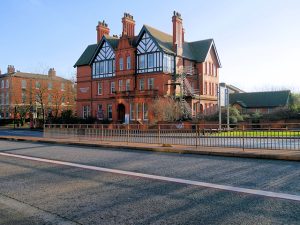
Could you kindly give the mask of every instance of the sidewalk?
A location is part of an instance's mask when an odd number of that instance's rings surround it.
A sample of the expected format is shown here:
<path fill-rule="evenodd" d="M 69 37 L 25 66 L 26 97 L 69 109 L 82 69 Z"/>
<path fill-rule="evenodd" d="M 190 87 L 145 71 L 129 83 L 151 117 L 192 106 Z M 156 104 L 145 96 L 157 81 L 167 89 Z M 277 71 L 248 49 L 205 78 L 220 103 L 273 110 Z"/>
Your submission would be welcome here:
<path fill-rule="evenodd" d="M 21 141 L 26 141 L 42 143 L 50 143 L 68 145 L 73 145 L 91 147 L 95 147 L 112 148 L 142 150 L 146 151 L 163 152 L 186 154 L 211 155 L 219 156 L 236 157 L 246 158 L 267 159 L 285 160 L 294 161 L 300 161 L 300 151 L 294 150 L 277 150 L 255 149 L 228 148 L 210 147 L 206 147 L 198 146 L 197 148 L 194 146 L 172 145 L 171 147 L 162 147 L 162 145 L 154 144 L 137 143 L 117 142 L 100 141 L 86 140 L 62 139 L 56 139 L 37 137 L 31 137 L 9 136 L 0 136 L 0 140 Z"/>

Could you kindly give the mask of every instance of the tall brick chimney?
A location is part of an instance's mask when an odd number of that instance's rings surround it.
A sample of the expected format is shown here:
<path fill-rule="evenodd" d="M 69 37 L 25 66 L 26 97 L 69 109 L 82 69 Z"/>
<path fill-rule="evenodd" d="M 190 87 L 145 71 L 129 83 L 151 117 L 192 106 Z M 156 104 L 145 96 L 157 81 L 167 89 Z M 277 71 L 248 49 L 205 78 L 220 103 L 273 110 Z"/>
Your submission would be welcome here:
<path fill-rule="evenodd" d="M 124 13 L 124 15 L 122 19 L 123 28 L 122 32 L 122 36 L 124 36 L 133 37 L 135 34 L 135 21 L 133 20 L 133 16 L 128 13 Z"/>
<path fill-rule="evenodd" d="M 182 55 L 183 43 L 184 36 L 183 38 L 184 32 L 182 24 L 182 21 L 181 14 L 175 11 L 174 10 L 172 19 L 173 27 L 173 48 L 176 53 L 177 51 L 177 55 Z"/>
<path fill-rule="evenodd" d="M 99 21 L 97 27 L 96 25 L 97 35 L 97 45 L 101 40 L 103 35 L 109 35 L 110 29 L 108 27 L 107 23 L 105 23 L 104 19 L 103 22 Z"/>
<path fill-rule="evenodd" d="M 7 70 L 7 72 L 8 74 L 15 73 L 15 69 L 13 65 L 8 65 Z"/>
<path fill-rule="evenodd" d="M 50 68 L 48 72 L 48 76 L 51 77 L 55 77 L 56 76 L 56 72 L 54 68 Z"/>

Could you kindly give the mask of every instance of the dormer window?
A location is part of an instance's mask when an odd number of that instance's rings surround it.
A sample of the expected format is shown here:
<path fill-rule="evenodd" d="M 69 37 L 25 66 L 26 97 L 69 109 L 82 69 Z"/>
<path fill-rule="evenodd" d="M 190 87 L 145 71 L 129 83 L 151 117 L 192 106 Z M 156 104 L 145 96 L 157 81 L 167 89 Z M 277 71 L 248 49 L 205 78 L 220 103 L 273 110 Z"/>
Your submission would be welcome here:
<path fill-rule="evenodd" d="M 113 50 L 109 44 L 105 41 L 103 45 L 93 63 L 92 68 L 92 78 L 98 78 L 111 77 L 115 76 L 115 55 Z"/>

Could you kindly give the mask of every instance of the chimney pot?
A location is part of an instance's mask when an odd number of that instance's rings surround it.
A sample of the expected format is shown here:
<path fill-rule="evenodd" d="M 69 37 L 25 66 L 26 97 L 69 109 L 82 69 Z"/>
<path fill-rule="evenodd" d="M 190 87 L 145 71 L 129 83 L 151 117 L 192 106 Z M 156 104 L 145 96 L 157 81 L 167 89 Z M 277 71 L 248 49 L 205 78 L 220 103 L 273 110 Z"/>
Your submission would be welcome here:
<path fill-rule="evenodd" d="M 15 73 L 15 69 L 13 65 L 8 65 L 7 69 L 7 73 L 10 74 L 11 73 Z"/>
<path fill-rule="evenodd" d="M 122 20 L 123 27 L 122 32 L 122 36 L 127 36 L 132 37 L 136 34 L 134 34 L 135 26 L 135 22 L 133 18 L 133 16 L 126 12 L 125 12 L 123 17 Z"/>
<path fill-rule="evenodd" d="M 109 35 L 110 29 L 108 28 L 108 24 L 104 21 L 106 20 L 101 21 L 103 22 L 99 21 L 97 27 L 96 25 L 97 35 L 97 42 L 98 44 L 101 40 L 104 34 L 105 35 Z"/>
<path fill-rule="evenodd" d="M 48 76 L 51 77 L 55 77 L 56 76 L 56 72 L 54 68 L 50 68 L 48 72 Z"/>

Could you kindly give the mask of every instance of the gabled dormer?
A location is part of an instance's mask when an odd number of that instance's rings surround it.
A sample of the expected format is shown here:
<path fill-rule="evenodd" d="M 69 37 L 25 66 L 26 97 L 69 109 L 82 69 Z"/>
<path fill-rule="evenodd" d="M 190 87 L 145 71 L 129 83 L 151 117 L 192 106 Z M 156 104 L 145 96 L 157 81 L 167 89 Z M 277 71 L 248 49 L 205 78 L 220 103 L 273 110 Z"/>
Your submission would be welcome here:
<path fill-rule="evenodd" d="M 168 51 L 163 42 L 155 36 L 162 32 L 148 26 L 144 25 L 137 39 L 137 73 L 161 72 L 162 71 L 168 73 L 174 73 L 174 55 Z M 167 34 L 163 34 L 162 36 Z"/>
<path fill-rule="evenodd" d="M 98 45 L 97 49 L 89 64 L 92 68 L 92 77 L 93 79 L 100 78 L 111 77 L 115 76 L 115 48 L 117 47 L 118 43 L 118 38 L 108 36 L 104 34 L 101 40 Z"/>

